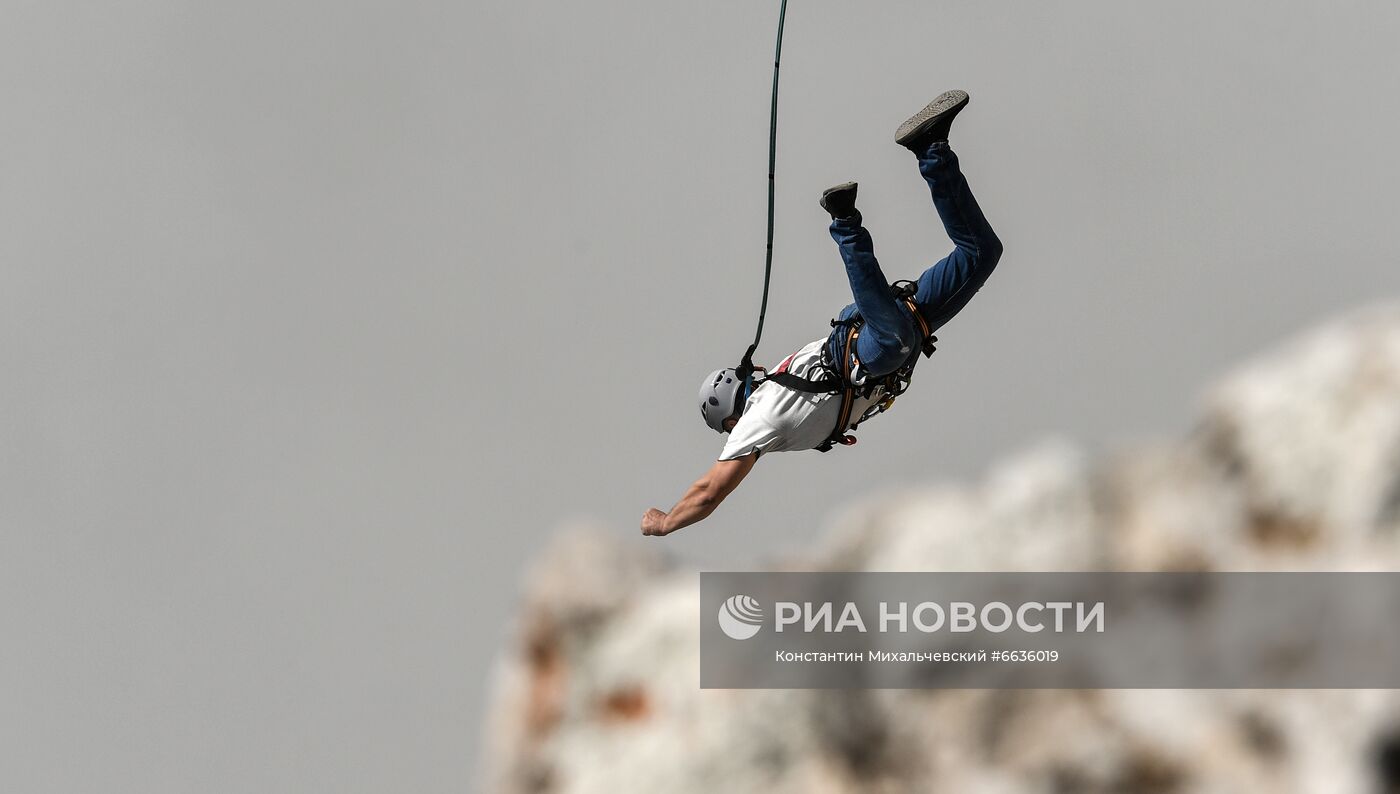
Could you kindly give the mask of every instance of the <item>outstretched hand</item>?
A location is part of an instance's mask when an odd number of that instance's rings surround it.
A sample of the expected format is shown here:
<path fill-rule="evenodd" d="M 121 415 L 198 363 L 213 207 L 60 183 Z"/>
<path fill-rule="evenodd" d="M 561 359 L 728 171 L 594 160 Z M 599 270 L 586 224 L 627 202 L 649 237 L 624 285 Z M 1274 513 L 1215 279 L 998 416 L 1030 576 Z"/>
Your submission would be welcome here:
<path fill-rule="evenodd" d="M 641 525 L 642 534 L 646 536 L 663 536 L 669 533 L 664 527 L 668 514 L 656 508 L 651 508 L 642 516 Z"/>
<path fill-rule="evenodd" d="M 664 536 L 704 519 L 732 492 L 751 469 L 760 455 L 756 450 L 743 457 L 716 462 L 707 473 L 689 487 L 686 493 L 668 513 L 652 507 L 642 516 L 641 527 L 643 536 Z"/>

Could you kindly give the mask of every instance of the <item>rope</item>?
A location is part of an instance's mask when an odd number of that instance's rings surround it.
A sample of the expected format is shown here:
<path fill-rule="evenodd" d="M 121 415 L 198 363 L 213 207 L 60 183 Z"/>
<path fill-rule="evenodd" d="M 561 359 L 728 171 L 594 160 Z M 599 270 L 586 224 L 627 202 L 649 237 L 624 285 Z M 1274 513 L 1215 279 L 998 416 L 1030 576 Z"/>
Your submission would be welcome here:
<path fill-rule="evenodd" d="M 755 337 L 744 355 L 741 374 L 747 379 L 751 374 L 753 368 L 752 357 L 758 347 L 763 330 L 770 287 L 773 252 L 775 188 L 776 144 L 778 104 L 779 72 L 787 0 L 782 0 L 778 22 L 774 61 L 770 118 L 767 218 L 767 240 L 762 298 Z"/>

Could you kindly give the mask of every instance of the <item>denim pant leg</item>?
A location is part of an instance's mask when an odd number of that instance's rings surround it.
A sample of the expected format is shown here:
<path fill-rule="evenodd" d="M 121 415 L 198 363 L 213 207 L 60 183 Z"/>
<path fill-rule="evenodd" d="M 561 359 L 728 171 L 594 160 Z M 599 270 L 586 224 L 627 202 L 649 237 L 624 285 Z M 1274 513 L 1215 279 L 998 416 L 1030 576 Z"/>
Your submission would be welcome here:
<path fill-rule="evenodd" d="M 842 320 L 858 309 L 865 322 L 856 343 L 856 353 L 866 372 L 877 377 L 892 372 L 908 359 L 917 342 L 918 335 L 912 319 L 890 293 L 889 284 L 874 255 L 872 238 L 857 216 L 833 220 L 830 231 L 840 250 L 855 303 L 841 312 Z"/>
<path fill-rule="evenodd" d="M 951 254 L 924 272 L 919 278 L 915 301 L 932 331 L 936 330 L 958 313 L 979 289 L 994 269 L 1002 253 L 1002 244 L 986 220 L 960 170 L 957 155 L 944 143 L 936 143 L 919 157 L 919 169 L 929 187 L 935 207 L 950 238 L 956 246 Z"/>

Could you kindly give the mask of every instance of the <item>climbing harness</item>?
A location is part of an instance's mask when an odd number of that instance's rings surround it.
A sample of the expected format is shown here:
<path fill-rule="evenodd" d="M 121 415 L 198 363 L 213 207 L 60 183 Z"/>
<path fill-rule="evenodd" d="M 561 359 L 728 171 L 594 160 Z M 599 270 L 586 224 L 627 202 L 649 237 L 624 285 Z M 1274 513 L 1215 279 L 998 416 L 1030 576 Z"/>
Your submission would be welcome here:
<path fill-rule="evenodd" d="M 822 378 L 805 378 L 787 371 L 791 356 L 762 379 L 796 391 L 813 394 L 841 394 L 841 404 L 837 421 L 828 437 L 815 448 L 823 453 L 829 451 L 837 444 L 848 446 L 857 442 L 847 431 L 856 429 L 860 424 L 892 407 L 894 400 L 908 389 L 920 354 L 928 358 L 935 352 L 937 340 L 913 300 L 916 284 L 909 281 L 900 281 L 890 286 L 892 295 L 909 309 L 919 329 L 921 341 L 919 348 L 895 371 L 877 378 L 867 378 L 860 384 L 852 383 L 852 369 L 857 362 L 856 342 L 865 323 L 859 312 L 846 318 L 832 320 L 832 327 L 845 329 L 843 342 L 836 347 L 840 362 L 839 369 L 831 359 L 830 346 L 824 347 L 822 360 L 819 365 Z M 851 416 L 856 398 L 869 398 L 878 392 L 882 399 L 869 407 L 852 423 Z"/>

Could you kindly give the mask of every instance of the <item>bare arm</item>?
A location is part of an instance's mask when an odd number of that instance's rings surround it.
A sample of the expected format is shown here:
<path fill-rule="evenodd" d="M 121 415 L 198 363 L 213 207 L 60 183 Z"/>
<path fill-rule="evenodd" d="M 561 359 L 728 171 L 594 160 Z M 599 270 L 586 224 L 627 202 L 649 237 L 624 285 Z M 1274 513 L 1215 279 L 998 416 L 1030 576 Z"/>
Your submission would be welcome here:
<path fill-rule="evenodd" d="M 753 467 L 759 455 L 755 452 L 737 459 L 716 462 L 707 473 L 692 484 L 681 499 L 668 514 L 653 507 L 644 514 L 641 525 L 643 535 L 663 536 L 682 528 L 698 522 L 709 516 L 728 495 L 734 490 Z"/>

